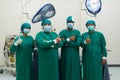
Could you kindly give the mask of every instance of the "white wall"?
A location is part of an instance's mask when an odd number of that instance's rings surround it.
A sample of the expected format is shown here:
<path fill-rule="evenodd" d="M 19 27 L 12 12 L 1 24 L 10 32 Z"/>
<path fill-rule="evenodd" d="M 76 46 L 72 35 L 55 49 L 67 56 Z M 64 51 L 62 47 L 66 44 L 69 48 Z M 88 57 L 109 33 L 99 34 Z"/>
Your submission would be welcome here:
<path fill-rule="evenodd" d="M 120 23 L 119 21 L 120 13 L 120 9 L 117 9 L 120 7 L 119 2 L 120 4 L 120 0 L 102 0 L 103 5 L 102 8 L 101 12 L 96 16 L 98 17 L 91 17 L 86 14 L 85 11 L 82 11 L 81 8 L 84 8 L 84 4 L 81 5 L 81 1 L 84 1 L 82 0 L 0 0 L 0 39 L 0 64 L 4 64 L 3 48 L 5 40 L 5 36 L 11 34 L 19 34 L 20 30 L 20 25 L 25 21 L 29 22 L 33 25 L 32 26 L 31 34 L 34 38 L 36 34 L 36 33 L 40 31 L 41 29 L 40 23 L 33 24 L 31 22 L 32 21 L 28 19 L 25 14 L 22 14 L 22 12 L 26 12 L 31 19 L 37 11 L 46 3 L 52 3 L 55 7 L 56 11 L 56 15 L 52 18 L 51 19 L 53 23 L 53 27 L 56 28 L 56 32 L 59 33 L 59 31 L 66 27 L 66 18 L 70 15 L 72 15 L 74 17 L 76 22 L 75 23 L 76 28 L 80 30 L 82 33 L 88 30 L 86 29 L 85 25 L 85 22 L 89 19 L 93 19 L 95 20 L 97 25 L 96 28 L 97 28 L 96 30 L 103 32 L 105 36 L 107 43 L 107 49 L 110 49 L 111 51 L 112 52 L 108 52 L 108 63 L 111 64 L 120 64 L 120 58 L 119 60 L 120 55 L 119 46 L 120 48 L 119 35 L 119 27 Z M 29 3 L 25 5 L 26 2 L 28 2 Z M 23 6 L 24 4 L 24 8 Z"/>
<path fill-rule="evenodd" d="M 4 62 L 3 49 L 5 41 L 5 35 L 14 34 L 18 34 L 19 32 L 19 28 L 21 17 L 21 3 L 20 5 L 21 1 L 17 0 L 0 0 L 0 64 L 3 64 Z"/>
<path fill-rule="evenodd" d="M 66 18 L 70 15 L 72 15 L 75 19 L 76 23 L 75 24 L 76 28 L 80 29 L 80 24 L 81 20 L 80 22 L 81 7 L 80 2 L 81 4 L 80 0 L 69 0 L 71 1 L 67 0 L 0 0 L 0 22 L 1 20 L 0 25 L 1 25 L 0 34 L 1 35 L 0 38 L 0 64 L 4 64 L 3 47 L 4 47 L 5 37 L 6 35 L 15 34 L 19 34 L 20 32 L 20 27 L 22 23 L 22 22 L 26 22 L 26 21 L 31 23 L 32 27 L 31 34 L 34 38 L 37 32 L 38 33 L 41 29 L 41 23 L 32 24 L 31 21 L 31 20 L 29 20 L 25 14 L 21 14 L 24 13 L 28 13 L 29 18 L 33 19 L 32 18 L 35 14 L 44 4 L 49 3 L 53 4 L 56 10 L 56 14 L 52 19 L 51 17 L 52 23 L 54 28 L 56 28 L 56 32 L 58 33 L 64 28 L 66 28 Z M 28 2 L 27 4 L 25 3 Z"/>

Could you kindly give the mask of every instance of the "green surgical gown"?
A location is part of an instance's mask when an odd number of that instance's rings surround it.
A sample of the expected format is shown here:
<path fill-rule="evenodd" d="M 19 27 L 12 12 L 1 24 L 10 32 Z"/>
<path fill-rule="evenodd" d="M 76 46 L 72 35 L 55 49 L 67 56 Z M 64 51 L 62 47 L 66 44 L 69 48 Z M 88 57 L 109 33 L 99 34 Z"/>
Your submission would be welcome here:
<path fill-rule="evenodd" d="M 39 75 L 39 80 L 58 80 L 59 77 L 58 74 L 59 76 L 58 71 L 58 48 L 63 45 L 62 44 L 61 42 L 56 44 L 55 44 L 53 40 L 57 38 L 59 36 L 54 32 L 49 32 L 51 33 L 42 31 L 40 32 L 36 35 L 35 41 L 36 39 L 36 44 L 38 48 L 38 57 L 39 73 L 38 71 Z"/>
<path fill-rule="evenodd" d="M 83 80 L 102 80 L 102 59 L 103 55 L 105 57 L 107 56 L 106 47 L 105 49 L 106 45 L 106 42 L 104 37 L 102 33 L 95 31 L 91 34 L 88 32 L 82 34 L 82 41 L 81 46 L 83 47 L 82 51 L 82 55 L 83 69 L 83 74 L 84 72 L 83 77 L 84 75 Z M 90 40 L 91 40 L 89 44 L 85 44 L 84 41 L 87 39 L 85 38 L 90 38 Z"/>
<path fill-rule="evenodd" d="M 14 43 L 12 45 L 10 49 L 13 54 L 15 51 L 16 55 L 16 74 L 17 72 L 16 76 L 16 80 L 33 80 L 32 77 L 33 70 L 32 63 L 32 53 L 34 45 L 34 41 L 32 36 L 28 36 L 24 37 L 25 36 L 20 36 L 21 40 L 22 38 L 22 43 L 20 45 L 16 46 L 14 46 Z M 17 37 L 14 42 L 15 42 L 18 40 L 18 37 Z"/>
<path fill-rule="evenodd" d="M 80 71 L 80 62 L 79 51 L 80 41 L 81 43 L 80 32 L 78 30 L 74 29 L 69 31 L 70 30 L 65 29 L 61 31 L 60 34 L 59 34 L 62 39 L 65 39 L 63 40 L 64 44 L 63 47 L 61 49 L 61 70 L 62 68 L 61 72 L 62 80 L 81 80 Z M 75 36 L 76 37 L 75 41 L 67 41 L 66 39 L 72 36 Z"/>

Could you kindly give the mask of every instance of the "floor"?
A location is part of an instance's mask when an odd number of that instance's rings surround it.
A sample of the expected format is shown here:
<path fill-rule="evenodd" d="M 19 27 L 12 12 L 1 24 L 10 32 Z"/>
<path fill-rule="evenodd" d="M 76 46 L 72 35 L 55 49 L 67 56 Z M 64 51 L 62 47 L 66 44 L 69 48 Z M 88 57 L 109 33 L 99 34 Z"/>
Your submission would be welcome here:
<path fill-rule="evenodd" d="M 109 67 L 110 77 L 111 80 L 120 80 L 120 67 Z M 14 76 L 9 74 L 3 73 L 5 74 L 0 74 L 0 80 L 16 80 L 16 77 L 12 77 Z"/>
<path fill-rule="evenodd" d="M 120 67 L 109 67 L 110 77 L 111 80 L 120 80 Z"/>

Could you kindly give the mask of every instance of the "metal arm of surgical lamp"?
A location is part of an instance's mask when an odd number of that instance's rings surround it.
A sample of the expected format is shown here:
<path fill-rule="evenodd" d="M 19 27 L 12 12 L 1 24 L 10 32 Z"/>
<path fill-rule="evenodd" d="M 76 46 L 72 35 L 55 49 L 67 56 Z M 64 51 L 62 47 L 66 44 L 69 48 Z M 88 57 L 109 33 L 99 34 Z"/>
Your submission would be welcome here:
<path fill-rule="evenodd" d="M 29 13 L 24 12 L 21 14 L 25 14 L 28 19 L 31 20 L 33 19 L 29 17 Z"/>
<path fill-rule="evenodd" d="M 22 14 L 25 14 L 28 19 L 31 20 L 33 19 L 29 17 L 29 13 L 28 12 L 24 12 L 25 7 L 26 7 L 31 0 L 25 1 L 26 0 L 22 0 L 22 12 L 21 10 Z"/>

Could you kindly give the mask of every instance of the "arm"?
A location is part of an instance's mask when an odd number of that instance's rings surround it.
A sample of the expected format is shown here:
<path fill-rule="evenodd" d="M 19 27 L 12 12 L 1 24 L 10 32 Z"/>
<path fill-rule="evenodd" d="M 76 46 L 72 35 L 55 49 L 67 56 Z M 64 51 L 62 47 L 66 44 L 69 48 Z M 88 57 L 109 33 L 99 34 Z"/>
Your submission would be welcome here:
<path fill-rule="evenodd" d="M 63 45 L 63 41 L 61 40 L 60 42 L 54 45 L 56 49 L 57 48 L 64 46 Z"/>
<path fill-rule="evenodd" d="M 106 41 L 103 34 L 101 36 L 101 42 L 102 54 L 102 63 L 103 65 L 106 64 L 107 51 L 106 50 Z"/>
<path fill-rule="evenodd" d="M 16 38 L 13 42 L 10 48 L 10 52 L 13 53 L 15 53 L 17 49 L 17 47 L 20 47 L 18 46 L 13 45 L 15 44 L 15 43 L 18 39 L 18 37 L 16 37 Z"/>
<path fill-rule="evenodd" d="M 81 40 L 80 46 L 83 48 L 84 48 L 86 44 L 85 45 L 85 40 L 86 40 L 83 34 L 82 33 Z"/>
<path fill-rule="evenodd" d="M 81 35 L 79 31 L 76 32 L 75 40 L 73 40 L 71 39 L 69 43 L 69 46 L 75 47 L 79 47 L 81 42 L 81 36 L 79 35 Z"/>
<path fill-rule="evenodd" d="M 107 57 L 106 45 L 106 41 L 103 34 L 101 36 L 101 41 L 102 53 L 103 57 Z"/>
<path fill-rule="evenodd" d="M 67 43 L 67 39 L 65 39 L 64 32 L 62 30 L 59 34 L 59 35 L 61 39 L 62 46 L 65 46 Z"/>
<path fill-rule="evenodd" d="M 36 36 L 35 41 L 36 41 L 36 45 L 41 48 L 49 48 L 56 43 L 53 42 L 55 41 L 50 40 L 46 40 L 44 39 L 44 35 L 42 33 L 38 33 Z"/>

